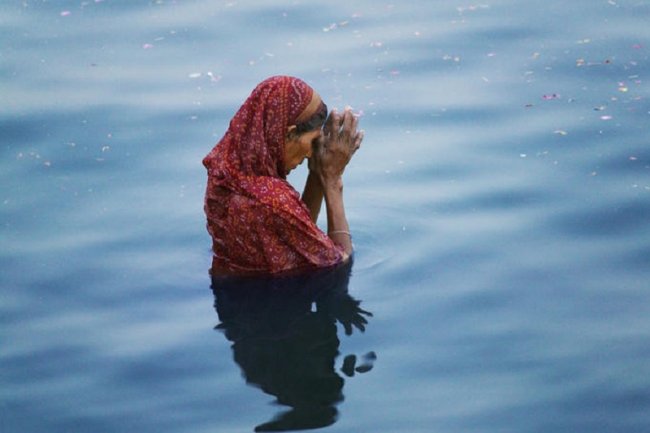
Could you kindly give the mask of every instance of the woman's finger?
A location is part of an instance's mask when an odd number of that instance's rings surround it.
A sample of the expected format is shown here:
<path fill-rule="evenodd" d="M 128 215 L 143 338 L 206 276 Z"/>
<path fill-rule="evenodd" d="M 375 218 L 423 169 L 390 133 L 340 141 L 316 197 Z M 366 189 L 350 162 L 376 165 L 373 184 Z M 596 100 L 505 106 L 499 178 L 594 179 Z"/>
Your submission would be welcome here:
<path fill-rule="evenodd" d="M 359 121 L 359 116 L 354 114 L 353 115 L 353 120 L 351 128 L 353 128 L 350 130 L 354 133 L 352 134 L 356 134 Z"/>
<path fill-rule="evenodd" d="M 365 132 L 366 131 L 362 130 L 357 133 L 357 134 L 354 141 L 354 147 L 355 151 L 359 149 L 363 140 L 365 133 Z"/>
<path fill-rule="evenodd" d="M 346 109 L 344 113 L 343 118 L 342 134 L 346 137 L 352 137 L 353 133 L 352 125 L 353 123 L 354 117 L 351 111 L 352 110 Z"/>
<path fill-rule="evenodd" d="M 331 135 L 334 130 L 335 132 L 338 128 L 338 114 L 336 108 L 333 108 L 330 112 L 330 113 L 325 123 L 323 130 L 324 134 L 327 136 Z"/>

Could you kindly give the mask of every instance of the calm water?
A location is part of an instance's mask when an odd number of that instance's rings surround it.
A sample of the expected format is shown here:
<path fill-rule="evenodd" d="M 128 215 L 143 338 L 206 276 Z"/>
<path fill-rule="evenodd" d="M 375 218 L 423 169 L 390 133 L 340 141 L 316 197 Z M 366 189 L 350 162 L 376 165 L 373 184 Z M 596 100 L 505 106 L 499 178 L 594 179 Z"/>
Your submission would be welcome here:
<path fill-rule="evenodd" d="M 650 430 L 650 29 L 650 0 L 507 1 L 318 2 L 314 1 L 2 1 L 0 12 L 0 428 L 5 432 L 247 432 L 255 429 L 325 427 L 330 432 L 646 432 Z M 199 161 L 222 135 L 232 114 L 258 81 L 278 73 L 297 75 L 311 83 L 331 106 L 362 109 L 366 140 L 346 175 L 346 203 L 357 252 L 350 277 L 345 269 L 299 281 L 263 282 L 238 293 L 217 284 L 213 293 L 207 271 L 211 254 L 201 205 L 206 175 Z M 289 178 L 300 189 L 305 177 L 304 168 Z"/>

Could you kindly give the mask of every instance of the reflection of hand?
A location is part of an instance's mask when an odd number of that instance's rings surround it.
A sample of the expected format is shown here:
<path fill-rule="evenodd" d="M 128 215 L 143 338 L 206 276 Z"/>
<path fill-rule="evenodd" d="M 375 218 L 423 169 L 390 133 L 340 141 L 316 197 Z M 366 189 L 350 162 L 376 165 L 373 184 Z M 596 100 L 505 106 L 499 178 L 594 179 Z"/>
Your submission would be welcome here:
<path fill-rule="evenodd" d="M 356 300 L 348 296 L 344 301 L 338 304 L 335 313 L 336 319 L 341 323 L 345 330 L 346 335 L 351 335 L 353 331 L 353 327 L 355 327 L 361 332 L 365 332 L 365 326 L 368 322 L 365 316 L 370 317 L 374 316 L 370 312 L 363 310 L 360 306 L 361 301 Z"/>
<path fill-rule="evenodd" d="M 316 143 L 310 163 L 310 169 L 313 169 L 319 176 L 324 184 L 338 181 L 353 155 L 359 148 L 363 139 L 364 131 L 357 131 L 358 121 L 358 117 L 354 115 L 350 109 L 346 109 L 343 115 L 338 114 L 334 108 L 330 114 L 323 128 L 323 138 L 322 143 Z"/>

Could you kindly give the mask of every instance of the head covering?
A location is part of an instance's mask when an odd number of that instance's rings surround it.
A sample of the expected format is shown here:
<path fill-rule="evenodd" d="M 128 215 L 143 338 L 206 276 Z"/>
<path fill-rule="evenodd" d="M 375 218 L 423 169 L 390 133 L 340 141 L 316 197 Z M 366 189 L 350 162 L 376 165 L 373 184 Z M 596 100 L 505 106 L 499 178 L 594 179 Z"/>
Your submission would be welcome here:
<path fill-rule="evenodd" d="M 327 267 L 342 261 L 342 251 L 311 220 L 309 211 L 297 192 L 285 179 L 284 148 L 287 129 L 305 116 L 305 110 L 312 100 L 313 90 L 303 81 L 295 77 L 277 76 L 265 80 L 257 86 L 232 119 L 228 131 L 202 162 L 208 171 L 208 182 L 205 199 L 205 208 L 208 229 L 213 241 L 213 270 L 235 273 L 275 273 L 311 267 Z"/>

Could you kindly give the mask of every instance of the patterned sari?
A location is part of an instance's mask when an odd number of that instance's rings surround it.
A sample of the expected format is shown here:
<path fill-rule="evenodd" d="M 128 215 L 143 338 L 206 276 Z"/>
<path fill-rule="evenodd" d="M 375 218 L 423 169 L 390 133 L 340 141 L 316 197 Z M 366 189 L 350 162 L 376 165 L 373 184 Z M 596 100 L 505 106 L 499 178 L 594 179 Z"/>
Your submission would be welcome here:
<path fill-rule="evenodd" d="M 286 180 L 284 162 L 284 145 L 288 126 L 293 125 L 312 100 L 313 90 L 303 81 L 292 77 L 278 76 L 267 79 L 258 85 L 233 118 L 225 135 L 202 161 L 209 173 L 204 207 L 207 218 L 207 228 L 213 240 L 213 259 L 212 274 L 275 274 L 303 269 L 327 267 L 341 262 L 344 253 L 311 219 L 309 211 L 297 192 Z"/>

